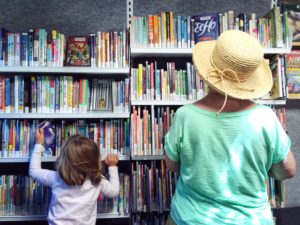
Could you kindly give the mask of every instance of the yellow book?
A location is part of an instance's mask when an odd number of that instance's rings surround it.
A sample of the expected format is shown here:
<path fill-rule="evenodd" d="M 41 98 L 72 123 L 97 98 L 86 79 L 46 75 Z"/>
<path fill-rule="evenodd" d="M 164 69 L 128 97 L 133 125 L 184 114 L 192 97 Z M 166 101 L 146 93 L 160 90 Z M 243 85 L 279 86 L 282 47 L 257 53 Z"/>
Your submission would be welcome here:
<path fill-rule="evenodd" d="M 68 76 L 67 79 L 67 112 L 71 113 L 72 111 L 72 104 L 73 88 L 73 78 L 72 76 Z"/>
<path fill-rule="evenodd" d="M 174 32 L 174 12 L 170 11 L 170 46 L 173 47 L 174 47 L 174 43 L 175 43 L 173 32 Z"/>
<path fill-rule="evenodd" d="M 143 66 L 142 64 L 138 64 L 138 100 L 142 100 L 143 96 Z"/>

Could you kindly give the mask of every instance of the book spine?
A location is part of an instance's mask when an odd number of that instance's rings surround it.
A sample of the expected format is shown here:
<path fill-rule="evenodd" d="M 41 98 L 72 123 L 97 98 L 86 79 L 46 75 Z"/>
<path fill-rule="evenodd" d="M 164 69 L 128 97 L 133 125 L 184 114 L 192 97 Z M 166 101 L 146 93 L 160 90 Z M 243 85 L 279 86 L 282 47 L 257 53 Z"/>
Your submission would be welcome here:
<path fill-rule="evenodd" d="M 32 29 L 30 29 L 28 35 L 28 51 L 27 49 L 28 53 L 28 66 L 32 67 L 33 65 L 33 59 L 34 43 L 34 30 Z"/>
<path fill-rule="evenodd" d="M 21 36 L 21 66 L 27 67 L 28 65 L 28 34 L 26 33 L 22 33 Z"/>

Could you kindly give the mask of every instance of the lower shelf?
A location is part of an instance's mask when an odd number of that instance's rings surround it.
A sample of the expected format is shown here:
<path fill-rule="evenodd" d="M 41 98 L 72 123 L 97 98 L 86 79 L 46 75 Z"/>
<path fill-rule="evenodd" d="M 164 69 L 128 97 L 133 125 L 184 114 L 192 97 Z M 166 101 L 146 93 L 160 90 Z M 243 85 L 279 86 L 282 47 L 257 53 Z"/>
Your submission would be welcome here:
<path fill-rule="evenodd" d="M 17 216 L 0 216 L 0 221 L 37 221 L 43 221 L 47 219 L 47 215 L 33 215 L 23 216 L 19 216 L 15 215 Z M 97 219 L 125 219 L 129 218 L 129 215 L 124 215 L 116 213 L 98 213 L 97 215 Z"/>

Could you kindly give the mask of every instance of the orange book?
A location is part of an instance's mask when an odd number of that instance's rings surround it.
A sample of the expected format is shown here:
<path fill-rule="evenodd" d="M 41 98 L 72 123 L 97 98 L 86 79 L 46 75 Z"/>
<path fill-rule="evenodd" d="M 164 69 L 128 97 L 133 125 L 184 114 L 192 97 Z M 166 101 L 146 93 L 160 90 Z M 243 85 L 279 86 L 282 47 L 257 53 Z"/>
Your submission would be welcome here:
<path fill-rule="evenodd" d="M 148 43 L 149 47 L 154 47 L 154 22 L 153 15 L 148 15 Z"/>
<path fill-rule="evenodd" d="M 154 47 L 159 47 L 159 30 L 158 19 L 158 15 L 154 15 L 153 18 L 153 41 Z"/>

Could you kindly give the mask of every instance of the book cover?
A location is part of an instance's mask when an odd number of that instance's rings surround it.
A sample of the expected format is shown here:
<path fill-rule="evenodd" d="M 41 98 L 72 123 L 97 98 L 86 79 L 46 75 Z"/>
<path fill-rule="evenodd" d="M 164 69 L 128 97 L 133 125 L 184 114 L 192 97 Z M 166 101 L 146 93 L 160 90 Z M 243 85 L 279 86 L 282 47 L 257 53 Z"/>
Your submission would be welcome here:
<path fill-rule="evenodd" d="M 67 58 L 66 65 L 69 66 L 91 66 L 90 47 L 89 37 L 69 37 L 68 40 L 67 54 Z"/>
<path fill-rule="evenodd" d="M 288 17 L 288 25 L 290 29 L 292 32 L 293 40 L 291 41 L 296 42 L 300 42 L 300 4 L 283 4 L 282 2 L 282 8 L 284 12 L 287 11 Z"/>
<path fill-rule="evenodd" d="M 55 130 L 55 126 L 52 122 L 51 120 L 45 120 L 38 124 L 38 128 L 43 129 L 44 135 L 44 143 L 46 151 L 47 154 L 51 156 L 54 155 L 56 147 Z"/>
<path fill-rule="evenodd" d="M 288 98 L 291 99 L 300 99 L 300 51 L 292 51 L 292 52 L 286 55 L 286 66 L 287 76 L 288 94 Z"/>
<path fill-rule="evenodd" d="M 218 38 L 219 34 L 219 14 L 217 13 L 205 13 L 207 14 L 202 14 L 194 16 L 193 15 L 194 23 L 194 28 L 193 26 L 194 31 L 194 35 L 195 43 L 197 43 L 201 41 L 206 41 L 215 40 Z"/>

